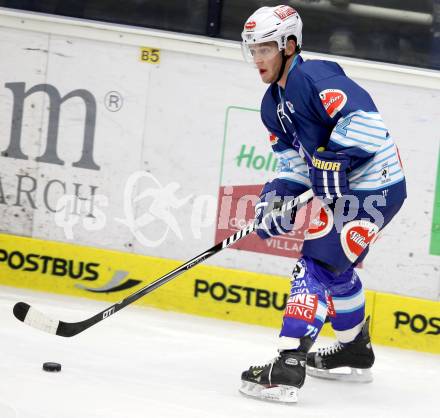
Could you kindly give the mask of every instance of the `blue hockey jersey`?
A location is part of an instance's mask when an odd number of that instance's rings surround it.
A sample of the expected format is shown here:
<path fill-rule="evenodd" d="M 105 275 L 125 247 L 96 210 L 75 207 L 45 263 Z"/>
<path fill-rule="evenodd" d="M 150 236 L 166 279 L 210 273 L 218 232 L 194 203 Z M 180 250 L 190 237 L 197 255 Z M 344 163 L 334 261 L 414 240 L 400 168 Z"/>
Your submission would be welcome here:
<path fill-rule="evenodd" d="M 385 189 L 394 189 L 399 196 L 394 193 L 394 198 L 406 198 L 405 179 L 397 148 L 374 103 L 368 93 L 351 79 L 347 77 L 341 67 L 335 62 L 316 60 L 304 61 L 298 54 L 293 61 L 287 80 L 285 90 L 274 83 L 269 87 L 262 101 L 261 112 L 262 121 L 271 134 L 271 145 L 279 161 L 278 178 L 290 183 L 289 188 L 292 193 L 298 194 L 311 187 L 309 176 L 309 169 L 314 151 L 322 146 L 331 151 L 342 152 L 350 157 L 349 188 L 355 193 L 381 193 Z"/>

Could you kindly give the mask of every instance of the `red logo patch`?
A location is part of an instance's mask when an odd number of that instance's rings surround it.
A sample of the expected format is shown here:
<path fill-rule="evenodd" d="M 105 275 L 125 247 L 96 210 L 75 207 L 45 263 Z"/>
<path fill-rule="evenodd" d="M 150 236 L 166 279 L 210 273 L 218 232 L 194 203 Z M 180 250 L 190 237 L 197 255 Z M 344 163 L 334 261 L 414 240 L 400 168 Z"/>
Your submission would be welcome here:
<path fill-rule="evenodd" d="M 368 221 L 362 220 L 358 220 L 347 223 L 343 228 L 340 235 L 343 249 L 347 257 L 350 261 L 355 262 L 356 260 L 368 246 L 369 244 L 373 243 L 379 230 L 378 226 Z"/>
<path fill-rule="evenodd" d="M 315 294 L 310 294 L 304 293 L 302 294 L 297 294 L 290 297 L 287 303 L 285 310 L 284 316 L 287 317 L 299 319 L 312 323 L 314 321 L 317 309 L 318 303 L 318 296 Z"/>
<path fill-rule="evenodd" d="M 327 207 L 322 207 L 319 213 L 312 219 L 306 232 L 305 233 L 305 238 L 307 240 L 320 238 L 326 235 L 330 232 L 334 222 L 333 219 L 333 214 L 331 210 Z"/>
<path fill-rule="evenodd" d="M 245 29 L 250 30 L 254 29 L 256 26 L 256 22 L 254 21 L 248 21 L 247 23 L 246 21 L 245 27 L 244 25 Z"/>
<path fill-rule="evenodd" d="M 286 19 L 290 16 L 296 14 L 296 10 L 289 6 L 281 6 L 274 10 L 274 14 L 282 20 L 284 21 Z"/>
<path fill-rule="evenodd" d="M 273 145 L 277 144 L 278 141 L 278 137 L 275 135 L 271 133 L 269 137 L 270 144 Z"/>
<path fill-rule="evenodd" d="M 332 118 L 344 107 L 347 101 L 347 97 L 345 93 L 341 90 L 335 89 L 327 89 L 319 93 L 319 96 L 324 107 L 328 115 Z"/>
<path fill-rule="evenodd" d="M 327 314 L 328 316 L 333 318 L 336 317 L 336 313 L 333 302 L 332 297 L 333 296 L 327 295 L 326 299 L 327 305 Z"/>

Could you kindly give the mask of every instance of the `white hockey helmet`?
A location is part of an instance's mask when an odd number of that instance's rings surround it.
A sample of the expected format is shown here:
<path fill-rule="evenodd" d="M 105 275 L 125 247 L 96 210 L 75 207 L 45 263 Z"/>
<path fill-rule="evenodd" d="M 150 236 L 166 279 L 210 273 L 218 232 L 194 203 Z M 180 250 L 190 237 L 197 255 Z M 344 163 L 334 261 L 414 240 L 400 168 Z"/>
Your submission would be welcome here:
<path fill-rule="evenodd" d="M 284 50 L 289 36 L 295 36 L 298 50 L 300 50 L 302 42 L 302 29 L 303 25 L 300 17 L 296 10 L 289 6 L 285 5 L 280 5 L 273 7 L 262 7 L 257 10 L 249 17 L 245 23 L 242 35 L 242 50 L 244 58 L 248 62 L 253 62 L 252 53 L 250 46 L 252 45 L 274 41 L 277 43 L 279 52 Z"/>

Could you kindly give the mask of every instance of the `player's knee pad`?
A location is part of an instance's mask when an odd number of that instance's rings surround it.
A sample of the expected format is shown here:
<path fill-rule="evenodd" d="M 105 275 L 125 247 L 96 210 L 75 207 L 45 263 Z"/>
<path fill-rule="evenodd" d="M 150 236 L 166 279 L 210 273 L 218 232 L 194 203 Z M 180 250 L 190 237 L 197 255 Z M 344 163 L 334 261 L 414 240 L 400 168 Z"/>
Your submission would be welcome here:
<path fill-rule="evenodd" d="M 315 264 L 314 260 L 306 257 L 299 259 L 293 270 L 292 277 L 290 296 L 287 302 L 284 314 L 280 337 L 285 337 L 297 339 L 308 336 L 315 340 L 326 318 L 327 308 L 325 287 L 316 275 Z"/>
<path fill-rule="evenodd" d="M 337 276 L 332 284 L 328 287 L 329 299 L 328 297 L 329 311 L 329 318 L 338 340 L 344 343 L 352 341 L 360 333 L 364 322 L 365 310 L 365 297 L 361 281 L 352 267 L 341 275 Z"/>

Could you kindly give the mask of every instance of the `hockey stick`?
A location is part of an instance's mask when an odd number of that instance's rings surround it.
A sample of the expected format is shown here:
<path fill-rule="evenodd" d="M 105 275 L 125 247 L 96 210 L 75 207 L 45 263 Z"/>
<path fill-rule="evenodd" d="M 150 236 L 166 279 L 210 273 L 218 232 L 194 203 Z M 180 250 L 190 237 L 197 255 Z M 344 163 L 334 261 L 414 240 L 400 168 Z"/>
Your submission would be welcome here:
<path fill-rule="evenodd" d="M 93 316 L 83 321 L 70 323 L 50 318 L 29 305 L 23 302 L 16 303 L 13 309 L 14 316 L 19 320 L 30 326 L 45 332 L 65 337 L 71 337 L 80 333 L 110 316 L 166 283 L 186 271 L 190 269 L 217 253 L 230 246 L 251 233 L 256 229 L 256 223 L 253 223 L 238 231 L 221 242 L 185 263 L 117 303 Z M 312 190 L 308 190 L 296 198 L 285 203 L 279 211 L 281 213 L 288 211 L 306 204 L 313 198 L 313 194 Z"/>

